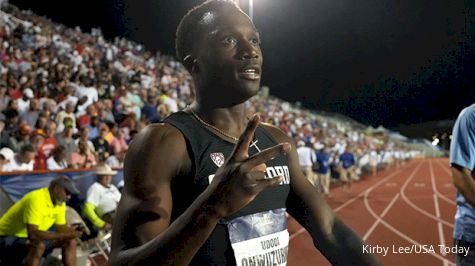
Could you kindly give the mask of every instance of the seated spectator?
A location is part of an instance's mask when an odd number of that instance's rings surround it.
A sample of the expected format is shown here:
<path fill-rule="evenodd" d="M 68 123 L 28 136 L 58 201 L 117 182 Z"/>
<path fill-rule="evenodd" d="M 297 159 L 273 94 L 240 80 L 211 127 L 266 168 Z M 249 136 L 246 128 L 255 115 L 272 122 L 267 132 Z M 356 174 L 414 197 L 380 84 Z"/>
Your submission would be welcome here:
<path fill-rule="evenodd" d="M 143 104 L 140 99 L 138 99 L 137 95 L 136 95 L 132 93 L 127 90 L 126 86 L 121 86 L 118 91 L 120 98 L 119 96 L 118 102 L 120 113 L 125 114 L 127 114 L 134 113 L 137 120 L 140 119 L 141 113 L 141 109 L 143 105 Z"/>
<path fill-rule="evenodd" d="M 47 125 L 45 130 L 46 136 L 42 146 L 39 148 L 38 152 L 38 156 L 44 159 L 44 163 L 35 165 L 35 169 L 46 169 L 46 161 L 49 157 L 54 149 L 56 148 L 57 144 L 57 140 L 55 136 L 57 126 L 55 122 L 51 120 L 47 122 Z"/>
<path fill-rule="evenodd" d="M 46 162 L 48 171 L 49 170 L 62 170 L 68 168 L 68 164 L 66 160 L 66 149 L 64 146 L 58 145 Z"/>
<path fill-rule="evenodd" d="M 46 129 L 47 124 L 49 120 L 49 118 L 47 112 L 44 112 L 42 111 L 39 116 L 36 122 L 35 127 L 36 130 L 41 130 L 45 131 Z M 46 137 L 46 134 L 45 135 Z"/>
<path fill-rule="evenodd" d="M 80 97 L 76 105 L 76 113 L 75 111 L 76 117 L 81 117 L 86 114 L 86 108 L 89 106 L 87 105 L 88 97 L 86 96 Z M 79 120 L 78 122 L 78 126 L 81 127 L 84 125 L 88 124 L 90 121 L 83 121 Z"/>
<path fill-rule="evenodd" d="M 13 134 L 9 139 L 8 147 L 10 147 L 13 151 L 18 152 L 22 146 L 27 145 L 25 144 L 30 144 L 30 134 L 32 133 L 32 129 L 31 128 L 28 124 L 24 123 L 19 126 L 19 127 L 18 131 Z"/>
<path fill-rule="evenodd" d="M 34 127 L 38 119 L 40 112 L 39 103 L 37 99 L 31 99 L 29 103 L 29 106 L 27 110 L 21 113 L 20 114 L 21 119 L 25 121 L 30 127 Z"/>
<path fill-rule="evenodd" d="M 14 134 L 18 129 L 20 125 L 19 124 L 19 115 L 17 110 L 15 109 L 10 108 L 5 110 L 4 109 L 3 113 L 5 117 L 5 126 L 4 130 L 8 136 L 13 136 Z"/>
<path fill-rule="evenodd" d="M 19 171 L 33 171 L 34 167 L 34 160 L 36 155 L 36 151 L 32 145 L 30 144 L 26 144 L 20 148 L 20 150 L 13 158 L 8 164 L 4 165 L 4 169 L 2 169 L 6 172 Z"/>
<path fill-rule="evenodd" d="M 93 143 L 89 139 L 89 127 L 85 126 L 83 127 L 81 127 L 79 131 L 79 138 L 75 140 L 75 143 L 77 147 L 79 142 L 81 140 L 87 141 L 86 142 L 91 152 L 95 152 L 95 148 Z"/>
<path fill-rule="evenodd" d="M 13 158 L 14 156 L 14 152 L 10 149 L 6 147 L 0 149 L 0 172 L 3 172 L 4 165 L 8 164 Z"/>
<path fill-rule="evenodd" d="M 56 116 L 56 122 L 58 125 L 58 132 L 61 132 L 62 130 L 66 125 L 65 123 L 72 126 L 74 128 L 76 128 L 76 118 L 74 112 L 75 108 L 75 104 L 72 102 L 67 102 L 64 110 L 59 111 Z M 69 118 L 69 120 L 65 120 L 65 118 Z"/>
<path fill-rule="evenodd" d="M 71 160 L 71 156 L 74 151 L 76 151 L 77 147 L 76 143 L 73 137 L 74 131 L 74 129 L 70 126 L 66 126 L 62 132 L 63 133 L 60 133 L 56 134 L 57 144 L 65 147 L 66 157 L 68 164 Z"/>
<path fill-rule="evenodd" d="M 111 154 L 105 161 L 106 164 L 112 168 L 123 168 L 124 164 L 125 154 L 126 156 L 126 151 L 123 151 L 117 154 Z"/>
<path fill-rule="evenodd" d="M 62 101 L 59 103 L 58 104 L 57 108 L 64 109 L 62 110 L 66 110 L 68 109 L 67 105 L 69 104 L 73 106 L 73 113 L 74 111 L 78 102 L 78 97 L 75 96 L 75 87 L 71 85 L 67 85 L 64 89 L 64 95 L 62 95 Z"/>
<path fill-rule="evenodd" d="M 4 129 L 5 129 L 5 117 L 1 112 L 0 115 L 0 147 L 4 147 L 9 146 L 9 140 L 10 136 L 8 134 Z"/>
<path fill-rule="evenodd" d="M 159 114 L 157 109 L 158 105 L 158 100 L 156 96 L 149 95 L 146 102 L 142 108 L 142 113 L 147 122 L 155 123 L 159 122 L 162 119 Z"/>
<path fill-rule="evenodd" d="M 66 207 L 65 203 L 72 194 L 79 194 L 78 190 L 70 179 L 64 176 L 60 176 L 51 181 L 50 186 L 35 190 L 27 194 L 20 200 L 13 205 L 0 219 L 0 265 L 40 265 L 41 258 L 51 252 L 54 247 L 62 247 L 62 260 L 65 265 L 76 265 L 76 238 L 82 236 L 82 231 L 70 227 L 66 225 Z M 56 229 L 54 232 L 48 230 L 54 225 Z"/>
<path fill-rule="evenodd" d="M 76 96 L 80 99 L 86 95 L 88 99 L 86 103 L 85 102 L 86 107 L 98 101 L 98 93 L 95 87 L 94 86 L 94 81 L 89 77 L 85 76 L 81 76 L 80 79 L 80 85 L 76 87 Z"/>
<path fill-rule="evenodd" d="M 112 176 L 118 173 L 114 171 L 107 165 L 101 165 L 96 168 L 97 181 L 88 188 L 86 201 L 84 207 L 84 213 L 87 218 L 96 228 L 106 230 L 111 230 L 115 216 L 116 209 L 121 197 L 121 193 L 119 191 L 112 183 Z"/>
<path fill-rule="evenodd" d="M 35 97 L 34 96 L 33 90 L 29 88 L 27 88 L 23 90 L 22 98 L 18 99 L 17 104 L 18 102 L 18 109 L 19 113 L 23 113 L 28 110 L 30 104 L 30 100 Z"/>
<path fill-rule="evenodd" d="M 109 130 L 108 126 L 105 124 L 101 124 L 100 126 L 99 135 L 98 137 L 92 140 L 92 142 L 94 145 L 95 150 L 99 157 L 103 158 L 101 157 L 107 158 L 109 154 L 109 142 L 105 139 L 107 134 L 108 134 Z"/>
<path fill-rule="evenodd" d="M 71 155 L 71 166 L 74 168 L 90 168 L 94 167 L 97 163 L 96 164 L 96 159 L 94 155 L 90 150 L 87 142 L 86 141 L 81 139 L 78 143 L 78 150 Z"/>
<path fill-rule="evenodd" d="M 97 116 L 97 114 L 96 109 L 94 104 L 90 104 L 86 109 L 85 113 L 81 114 L 82 115 L 77 114 L 75 115 L 79 117 L 78 119 L 78 123 L 79 127 L 89 126 L 91 123 L 91 119 L 93 116 Z"/>
<path fill-rule="evenodd" d="M 10 100 L 10 98 L 7 93 L 7 88 L 6 83 L 2 82 L 0 82 L 0 110 L 2 110 L 6 109 L 7 105 Z"/>
<path fill-rule="evenodd" d="M 127 151 L 128 147 L 128 145 L 125 139 L 125 137 L 123 133 L 119 128 L 117 124 L 112 124 L 112 126 L 110 132 L 112 133 L 112 137 L 110 143 L 110 149 L 114 154 L 118 154 L 122 152 Z"/>
<path fill-rule="evenodd" d="M 100 129 L 100 120 L 98 116 L 92 116 L 91 119 L 89 126 L 88 124 L 89 130 L 89 140 L 91 140 L 91 141 L 98 137 L 99 137 L 100 133 L 99 131 Z"/>
<path fill-rule="evenodd" d="M 113 103 L 111 99 L 104 99 L 103 101 L 104 105 L 102 111 L 101 109 L 100 118 L 103 121 L 110 122 L 114 121 L 114 116 L 112 111 L 113 109 Z"/>

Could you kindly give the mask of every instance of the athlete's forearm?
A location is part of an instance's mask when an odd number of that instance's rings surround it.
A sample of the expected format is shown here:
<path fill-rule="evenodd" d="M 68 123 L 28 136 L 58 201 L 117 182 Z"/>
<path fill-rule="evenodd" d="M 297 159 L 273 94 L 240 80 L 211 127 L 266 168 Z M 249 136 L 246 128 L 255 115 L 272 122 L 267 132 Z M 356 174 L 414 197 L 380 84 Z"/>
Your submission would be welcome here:
<path fill-rule="evenodd" d="M 196 199 L 194 203 L 165 230 L 156 237 L 141 246 L 125 250 L 121 250 L 116 255 L 112 254 L 111 258 L 110 265 L 149 265 L 152 263 L 156 265 L 188 265 L 196 253 L 212 232 L 221 217 L 217 213 L 208 203 L 209 199 L 204 192 Z"/>
<path fill-rule="evenodd" d="M 332 230 L 332 233 L 317 239 L 315 245 L 333 265 L 359 265 L 363 266 L 382 265 L 382 264 L 372 253 L 364 252 L 364 244 L 360 237 L 338 219 L 335 219 Z"/>
<path fill-rule="evenodd" d="M 468 203 L 475 208 L 475 179 L 471 176 L 471 172 L 469 169 L 456 165 L 452 165 L 452 176 L 454 184 L 458 190 L 463 196 Z"/>

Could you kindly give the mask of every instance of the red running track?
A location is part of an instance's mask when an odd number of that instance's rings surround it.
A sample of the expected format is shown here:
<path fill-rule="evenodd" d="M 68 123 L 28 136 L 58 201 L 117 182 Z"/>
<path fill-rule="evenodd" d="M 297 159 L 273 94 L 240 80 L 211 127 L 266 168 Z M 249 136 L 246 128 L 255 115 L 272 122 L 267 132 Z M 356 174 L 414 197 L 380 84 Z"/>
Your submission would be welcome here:
<path fill-rule="evenodd" d="M 388 248 L 388 252 L 374 253 L 386 265 L 443 265 L 454 265 L 454 257 L 452 252 L 445 253 L 444 247 L 451 248 L 452 244 L 453 221 L 456 208 L 455 203 L 456 190 L 452 184 L 448 158 L 440 159 L 417 159 L 397 168 L 390 169 L 380 172 L 375 177 L 367 177 L 363 180 L 354 183 L 351 192 L 344 192 L 340 187 L 333 189 L 327 201 L 338 217 L 342 220 L 364 239 L 368 245 Z M 289 250 L 288 265 L 292 266 L 311 265 L 331 265 L 314 247 L 309 235 L 294 219 L 290 218 L 289 223 L 290 242 Z M 408 248 L 407 252 L 398 250 Z"/>

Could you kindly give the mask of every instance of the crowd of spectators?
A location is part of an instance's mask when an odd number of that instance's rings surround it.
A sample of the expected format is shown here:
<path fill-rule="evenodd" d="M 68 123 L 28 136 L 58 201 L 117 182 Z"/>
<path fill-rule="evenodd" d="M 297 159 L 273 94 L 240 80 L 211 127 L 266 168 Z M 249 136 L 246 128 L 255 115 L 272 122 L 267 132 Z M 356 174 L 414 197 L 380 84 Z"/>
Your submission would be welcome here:
<path fill-rule="evenodd" d="M 419 151 L 414 150 L 403 143 L 391 140 L 388 135 L 381 132 L 369 132 L 368 128 L 349 119 L 344 119 L 335 115 L 320 115 L 276 98 L 266 98 L 266 101 L 256 96 L 249 104 L 249 113 L 259 112 L 263 116 L 263 120 L 275 125 L 294 138 L 295 143 L 302 147 L 302 160 L 307 162 L 301 163 L 302 169 L 309 175 L 309 162 L 311 159 L 313 171 L 320 178 L 308 177 L 315 186 L 319 186 L 323 193 L 328 194 L 329 181 L 325 181 L 327 175 L 335 179 L 340 179 L 350 185 L 352 180 L 357 180 L 364 174 L 370 174 L 375 175 L 378 169 L 398 166 L 413 157 L 421 155 Z M 306 157 L 309 149 L 314 152 L 316 156 Z"/>
<path fill-rule="evenodd" d="M 172 112 L 178 111 L 191 101 L 190 77 L 181 64 L 177 63 L 172 57 L 148 52 L 142 45 L 118 38 L 111 42 L 105 40 L 100 31 L 94 28 L 90 34 L 83 33 L 79 28 L 71 29 L 55 23 L 44 17 L 38 16 L 28 11 L 21 11 L 10 4 L 1 15 L 0 27 L 0 144 L 2 161 L 0 171 L 10 171 L 55 170 L 69 168 L 90 168 L 104 161 L 114 168 L 120 168 L 129 143 L 135 134 L 149 123 L 157 122 Z"/>
<path fill-rule="evenodd" d="M 0 29 L 0 171 L 10 171 L 57 170 L 69 168 L 91 168 L 103 162 L 114 168 L 121 168 L 128 145 L 136 133 L 150 123 L 158 122 L 166 116 L 183 108 L 193 100 L 192 79 L 186 69 L 172 57 L 158 53 L 154 55 L 142 45 L 119 37 L 109 41 L 105 40 L 100 30 L 94 29 L 89 33 L 83 33 L 80 28 L 71 29 L 28 11 L 22 11 L 9 4 L 1 14 Z M 414 154 L 402 146 L 390 141 L 384 136 L 375 136 L 347 121 L 328 116 L 319 115 L 281 100 L 261 94 L 247 102 L 249 113 L 259 112 L 265 121 L 277 126 L 295 139 L 295 143 L 303 143 L 315 152 L 328 154 L 325 160 L 330 165 L 329 170 L 340 169 L 340 155 L 347 151 L 355 157 L 355 174 L 350 177 L 356 179 L 366 167 L 372 174 L 382 165 L 392 165 L 405 160 Z M 316 158 L 314 171 L 321 174 L 323 165 Z"/>

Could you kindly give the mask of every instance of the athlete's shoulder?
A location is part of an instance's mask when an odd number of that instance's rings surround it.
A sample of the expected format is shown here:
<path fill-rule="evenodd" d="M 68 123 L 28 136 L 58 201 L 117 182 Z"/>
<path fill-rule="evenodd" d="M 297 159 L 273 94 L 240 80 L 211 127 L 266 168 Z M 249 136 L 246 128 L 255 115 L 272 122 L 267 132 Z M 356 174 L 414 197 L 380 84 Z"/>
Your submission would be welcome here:
<path fill-rule="evenodd" d="M 180 130 L 173 126 L 167 123 L 158 123 L 156 124 L 152 124 L 147 126 L 138 133 L 134 138 L 129 147 L 128 153 L 136 157 L 143 159 L 151 157 L 155 157 L 160 155 L 171 156 L 175 158 L 180 157 L 187 156 L 186 142 L 184 137 Z"/>
<path fill-rule="evenodd" d="M 177 128 L 172 125 L 168 123 L 154 123 L 156 124 L 151 124 L 142 129 L 134 138 L 131 143 L 131 145 L 150 145 L 158 142 L 160 143 L 165 141 L 167 142 L 180 141 L 183 137 L 182 133 Z"/>
<path fill-rule="evenodd" d="M 265 131 L 273 137 L 276 141 L 280 143 L 285 142 L 289 142 L 293 140 L 284 132 L 279 128 L 274 125 L 267 123 L 261 122 L 260 125 Z"/>
<path fill-rule="evenodd" d="M 140 131 L 134 138 L 127 152 L 124 165 L 124 178 L 128 180 L 132 178 L 137 182 L 148 183 L 163 180 L 170 180 L 178 173 L 188 171 L 191 167 L 191 162 L 184 137 L 181 132 L 170 124 L 161 123 L 149 125 Z"/>

